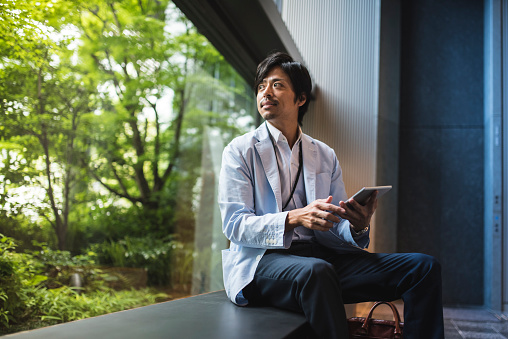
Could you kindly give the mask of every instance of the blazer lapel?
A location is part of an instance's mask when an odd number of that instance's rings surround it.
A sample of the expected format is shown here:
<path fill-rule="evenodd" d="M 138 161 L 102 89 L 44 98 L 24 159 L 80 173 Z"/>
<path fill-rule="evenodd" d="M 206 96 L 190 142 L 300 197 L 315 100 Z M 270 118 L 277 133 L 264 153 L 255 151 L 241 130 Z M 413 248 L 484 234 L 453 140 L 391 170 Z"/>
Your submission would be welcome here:
<path fill-rule="evenodd" d="M 305 188 L 307 203 L 310 203 L 316 200 L 316 169 L 317 153 L 316 148 L 311 139 L 307 135 L 303 134 L 302 137 L 302 143 L 303 159 L 304 165 L 303 169 L 305 184 Z"/>
<path fill-rule="evenodd" d="M 282 208 L 281 187 L 280 178 L 277 165 L 277 160 L 274 152 L 273 145 L 266 131 L 262 130 L 266 127 L 262 125 L 257 131 L 258 138 L 259 142 L 255 144 L 256 149 L 260 157 L 262 165 L 264 169 L 267 179 L 274 194 L 277 204 L 278 210 L 282 212 Z"/>

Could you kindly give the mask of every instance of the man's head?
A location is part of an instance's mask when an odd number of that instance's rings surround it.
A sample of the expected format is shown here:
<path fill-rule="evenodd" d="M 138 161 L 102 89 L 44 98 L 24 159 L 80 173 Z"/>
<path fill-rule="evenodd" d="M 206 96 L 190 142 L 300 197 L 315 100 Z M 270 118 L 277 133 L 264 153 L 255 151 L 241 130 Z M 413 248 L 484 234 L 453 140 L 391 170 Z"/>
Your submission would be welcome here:
<path fill-rule="evenodd" d="M 261 62 L 258 66 L 256 75 L 254 88 L 257 96 L 261 85 L 268 75 L 274 68 L 279 67 L 288 76 L 293 92 L 295 93 L 294 102 L 301 101 L 305 102 L 299 107 L 298 114 L 298 124 L 302 124 L 303 117 L 307 111 L 311 95 L 312 83 L 308 70 L 300 63 L 293 60 L 292 57 L 285 53 L 279 52 L 271 54 Z"/>

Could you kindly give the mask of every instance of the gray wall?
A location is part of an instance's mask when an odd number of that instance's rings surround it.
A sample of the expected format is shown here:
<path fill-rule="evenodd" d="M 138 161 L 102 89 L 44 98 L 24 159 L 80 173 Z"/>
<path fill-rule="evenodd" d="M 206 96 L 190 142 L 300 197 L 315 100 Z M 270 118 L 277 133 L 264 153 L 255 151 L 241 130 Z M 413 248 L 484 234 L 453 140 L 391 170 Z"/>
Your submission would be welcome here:
<path fill-rule="evenodd" d="M 378 1 L 361 1 L 361 4 L 350 0 L 321 0 L 318 7 L 314 1 L 302 0 L 283 1 L 282 16 L 312 75 L 316 92 L 316 100 L 312 102 L 307 115 L 304 120 L 303 128 L 305 132 L 325 142 L 335 150 L 343 168 L 347 192 L 351 195 L 361 187 L 374 184 L 375 174 L 376 135 L 378 110 L 377 103 L 378 49 L 377 43 L 379 22 Z"/>
<path fill-rule="evenodd" d="M 484 151 L 483 142 L 483 1 L 474 0 L 452 1 L 424 0 L 401 1 L 401 83 L 398 247 L 399 252 L 417 251 L 434 255 L 440 260 L 443 270 L 443 296 L 445 304 L 483 304 L 483 186 L 484 182 L 483 163 Z"/>

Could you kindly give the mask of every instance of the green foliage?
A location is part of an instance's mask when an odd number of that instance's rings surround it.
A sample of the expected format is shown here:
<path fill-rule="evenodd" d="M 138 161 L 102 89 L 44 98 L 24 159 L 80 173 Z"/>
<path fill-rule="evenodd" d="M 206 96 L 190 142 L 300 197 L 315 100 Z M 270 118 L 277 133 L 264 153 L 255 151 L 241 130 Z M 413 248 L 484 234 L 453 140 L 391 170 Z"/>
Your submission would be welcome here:
<path fill-rule="evenodd" d="M 175 233 L 175 210 L 174 206 L 178 206 L 176 202 L 171 202 L 170 199 L 166 199 L 166 204 L 155 210 L 147 209 L 136 205 L 132 206 L 124 206 L 113 204 L 108 204 L 107 197 L 97 197 L 95 203 L 84 204 L 75 207 L 71 216 L 75 220 L 72 224 L 68 237 L 68 242 L 71 253 L 76 254 L 82 253 L 93 244 L 98 244 L 107 241 L 118 241 L 123 239 L 127 235 L 133 238 L 151 237 L 156 238 L 164 238 L 171 234 Z"/>
<path fill-rule="evenodd" d="M 96 255 L 92 252 L 82 255 L 72 256 L 70 252 L 66 251 L 53 250 L 49 248 L 44 244 L 34 244 L 41 249 L 26 252 L 23 255 L 32 261 L 32 268 L 48 277 L 43 286 L 51 289 L 69 285 L 72 274 L 79 274 L 80 278 L 86 283 L 84 287 L 77 287 L 76 291 L 92 292 L 104 284 L 104 276 L 101 270 L 95 267 L 95 259 Z"/>
<path fill-rule="evenodd" d="M 214 48 L 169 0 L 156 1 L 150 0 L 2 0 L 0 4 L 0 166 L 0 232 L 8 236 L 0 236 L 0 332 L 8 326 L 34 322 L 41 324 L 71 320 L 128 307 L 130 298 L 143 302 L 137 292 L 113 292 L 112 287 L 129 287 L 128 279 L 105 269 L 97 269 L 94 264 L 145 268 L 148 273 L 148 283 L 152 285 L 176 284 L 187 288 L 192 276 L 196 189 L 201 172 L 203 134 L 208 126 L 217 127 L 225 141 L 244 131 L 240 119 L 245 118 L 255 106 L 247 86 Z M 86 285 L 80 289 L 68 287 L 70 277 L 79 273 Z"/>
<path fill-rule="evenodd" d="M 45 314 L 41 316 L 41 320 L 56 320 L 59 322 L 64 322 L 76 320 L 104 314 L 152 304 L 167 298 L 166 294 L 160 293 L 154 293 L 148 289 L 138 291 L 134 290 L 117 291 L 107 290 L 102 291 L 100 290 L 90 294 L 76 294 L 73 290 L 65 286 L 57 289 L 47 289 L 38 294 L 40 309 Z"/>
<path fill-rule="evenodd" d="M 24 317 L 24 322 L 20 323 L 6 324 L 2 322 L 0 326 L 0 335 L 12 332 L 46 326 L 69 321 L 77 320 L 100 315 L 153 304 L 167 299 L 167 295 L 150 289 L 130 290 L 116 291 L 109 289 L 97 290 L 93 292 L 84 294 L 77 294 L 74 290 L 67 286 L 63 286 L 55 289 L 49 289 L 37 287 L 28 287 L 24 286 L 23 290 L 25 305 L 30 309 L 30 314 Z"/>
<path fill-rule="evenodd" d="M 13 239 L 0 234 L 0 335 L 10 332 L 53 324 L 66 321 L 70 321 L 154 303 L 166 299 L 167 295 L 148 289 L 115 291 L 108 287 L 108 280 L 111 276 L 88 265 L 94 263 L 95 253 L 74 257 L 64 251 L 53 251 L 44 246 L 40 251 L 29 253 L 15 253 L 16 245 Z M 80 272 L 84 277 L 86 284 L 84 289 L 78 290 L 68 285 L 69 272 Z"/>
<path fill-rule="evenodd" d="M 182 172 L 182 155 L 191 153 L 199 159 L 200 145 L 188 147 L 187 130 L 196 128 L 195 124 L 188 127 L 186 118 L 192 106 L 191 100 L 198 95 L 194 90 L 201 80 L 200 71 L 202 66 L 223 62 L 222 58 L 217 52 L 180 13 L 173 5 L 166 2 L 147 2 L 152 6 L 145 6 L 141 3 L 126 1 L 108 5 L 98 1 L 95 6 L 85 6 L 82 11 L 83 23 L 77 25 L 84 34 L 83 46 L 80 50 L 82 57 L 94 65 L 92 73 L 104 85 L 108 84 L 114 95 L 104 95 L 101 105 L 90 119 L 93 126 L 89 142 L 95 146 L 95 153 L 90 155 L 89 166 L 94 178 L 112 193 L 144 208 L 154 210 L 164 206 L 164 198 L 171 181 L 180 178 L 175 172 Z M 172 105 L 165 107 L 157 103 L 173 93 Z M 165 28 L 177 25 L 182 32 L 170 32 Z"/>
<path fill-rule="evenodd" d="M 14 240 L 0 235 L 0 324 L 6 327 L 16 314 L 22 310 L 20 306 L 21 302 L 16 290 L 16 286 L 19 286 L 22 277 L 17 275 L 17 264 L 19 263 L 18 259 L 12 253 L 15 248 Z"/>
<path fill-rule="evenodd" d="M 0 234 L 3 234 L 8 237 L 16 239 L 17 251 L 22 253 L 26 250 L 32 250 L 38 248 L 34 245 L 34 241 L 41 243 L 53 243 L 52 239 L 53 231 L 43 227 L 39 223 L 32 222 L 19 212 L 19 214 L 15 213 L 15 206 L 11 206 L 10 215 L 6 215 L 5 211 L 0 211 Z"/>
<path fill-rule="evenodd" d="M 33 1 L 21 0 L 4 0 L 0 2 L 0 58 L 8 58 L 36 62 L 41 56 L 41 46 L 52 44 L 46 33 L 42 28 L 37 25 L 37 19 L 41 17 L 42 13 L 48 2 L 43 0 L 39 2 L 40 6 L 34 6 Z"/>
<path fill-rule="evenodd" d="M 170 238 L 163 239 L 159 239 L 152 237 L 136 238 L 126 237 L 118 241 L 106 241 L 100 244 L 93 244 L 90 250 L 97 255 L 98 262 L 104 265 L 109 265 L 119 267 L 131 267 L 146 268 L 148 275 L 148 285 L 167 285 L 171 284 L 172 263 L 172 255 L 175 249 L 181 245 Z"/>
<path fill-rule="evenodd" d="M 226 140 L 242 131 L 237 119 L 245 116 L 255 106 L 242 80 L 223 58 L 170 1 L 34 0 L 6 0 L 0 3 L 0 89 L 0 204 L 10 217 L 21 215 L 39 216 L 35 227 L 22 227 L 10 233 L 21 239 L 20 233 L 39 232 L 36 238 L 75 254 L 95 241 L 118 240 L 125 234 L 136 237 L 149 233 L 156 237 L 182 232 L 185 241 L 193 238 L 194 214 L 191 209 L 193 198 L 192 191 L 200 174 L 203 129 L 207 126 L 218 126 Z M 40 196 L 28 200 L 22 188 L 27 188 Z M 102 200 L 101 213 L 115 212 L 102 216 L 91 207 Z M 24 249 L 28 242 L 22 239 Z"/>
<path fill-rule="evenodd" d="M 247 123 L 240 123 L 255 107 L 254 100 L 245 83 L 217 51 L 169 0 L 0 0 L 0 171 L 0 235 L 0 274 L 0 334 L 9 327 L 27 324 L 27 328 L 75 319 L 153 302 L 158 296 L 150 291 L 113 291 L 113 288 L 129 288 L 130 280 L 106 268 L 98 269 L 95 264 L 145 268 L 148 273 L 148 283 L 152 285 L 174 284 L 187 288 L 192 277 L 196 190 L 201 171 L 203 134 L 208 126 L 217 127 L 225 141 L 242 132 Z M 85 285 L 79 289 L 68 285 L 73 274 L 80 274 Z"/>
<path fill-rule="evenodd" d="M 74 202 L 72 193 L 86 177 L 86 170 L 79 160 L 87 148 L 81 136 L 84 127 L 81 123 L 83 115 L 89 112 L 94 103 L 91 93 L 95 91 L 96 84 L 82 76 L 81 66 L 74 63 L 74 53 L 71 47 L 73 40 L 72 33 L 64 33 L 69 29 L 62 24 L 65 19 L 63 13 L 71 11 L 70 3 L 65 1 L 43 1 L 37 2 L 22 0 L 19 4 L 19 9 L 8 9 L 7 14 L 24 19 L 10 28 L 12 32 L 34 31 L 37 36 L 43 34 L 46 39 L 52 38 L 48 43 L 22 40 L 32 39 L 32 35 L 20 34 L 18 38 L 27 43 L 20 46 L 30 46 L 39 56 L 34 60 L 27 58 L 14 58 L 12 54 L 2 57 L 0 71 L 0 90 L 2 94 L 0 105 L 0 125 L 9 127 L 2 130 L 2 141 L 6 140 L 1 155 L 0 176 L 4 178 L 3 200 L 10 189 L 12 198 L 16 188 L 24 187 L 41 188 L 46 194 L 39 203 L 29 200 L 17 210 L 28 215 L 28 209 L 45 219 L 55 232 L 60 250 L 66 248 L 66 235 L 69 223 L 68 216 Z"/>
<path fill-rule="evenodd" d="M 47 277 L 39 273 L 30 255 L 19 254 L 15 252 L 16 245 L 13 239 L 0 234 L 0 328 L 4 327 L 8 327 L 11 322 L 16 322 L 29 316 L 31 307 L 33 303 L 33 291 L 36 291 L 38 285 L 47 280 Z"/>

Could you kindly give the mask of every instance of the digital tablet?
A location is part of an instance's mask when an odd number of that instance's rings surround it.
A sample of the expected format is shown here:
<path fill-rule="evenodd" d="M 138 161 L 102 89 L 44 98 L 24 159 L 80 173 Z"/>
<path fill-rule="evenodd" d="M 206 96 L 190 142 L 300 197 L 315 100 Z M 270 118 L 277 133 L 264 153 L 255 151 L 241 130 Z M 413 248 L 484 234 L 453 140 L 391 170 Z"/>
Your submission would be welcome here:
<path fill-rule="evenodd" d="M 392 188 L 391 184 L 390 186 L 380 186 L 368 187 L 364 187 L 358 191 L 355 195 L 352 196 L 353 199 L 362 205 L 365 205 L 368 199 L 373 192 L 377 190 L 378 192 L 377 198 L 379 199 L 379 198 L 387 192 L 392 189 Z"/>

